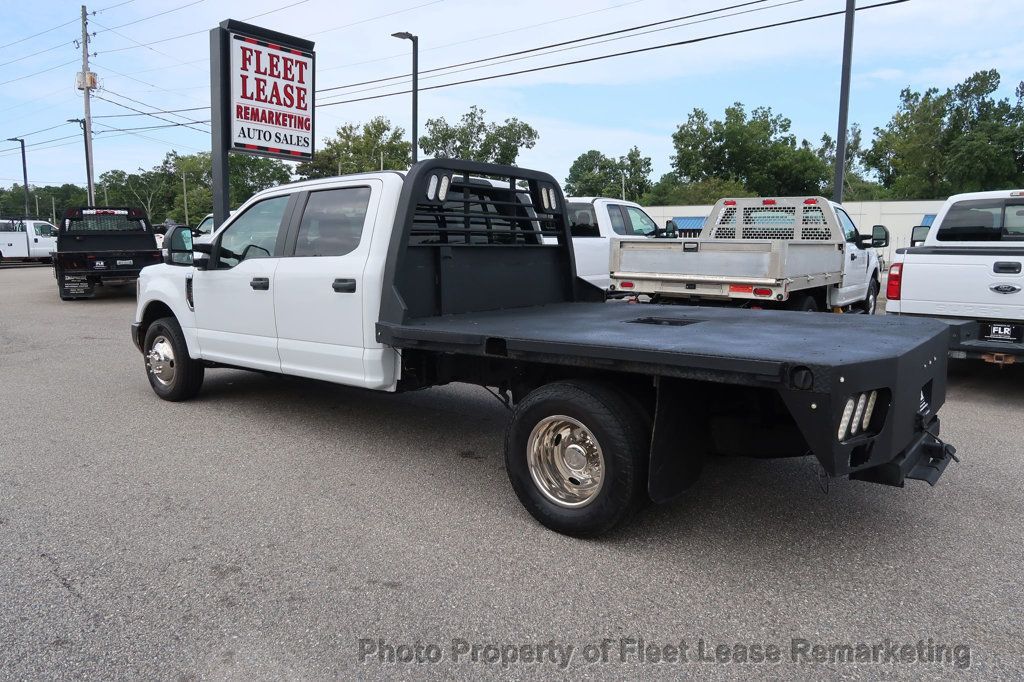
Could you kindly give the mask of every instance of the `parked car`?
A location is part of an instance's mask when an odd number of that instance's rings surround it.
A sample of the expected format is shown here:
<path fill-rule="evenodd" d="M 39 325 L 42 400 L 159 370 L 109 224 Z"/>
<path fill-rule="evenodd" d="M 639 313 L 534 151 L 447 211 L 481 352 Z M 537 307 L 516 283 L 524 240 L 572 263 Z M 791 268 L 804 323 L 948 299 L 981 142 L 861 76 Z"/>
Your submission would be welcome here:
<path fill-rule="evenodd" d="M 214 221 L 214 214 L 209 212 L 193 229 L 193 235 L 196 236 L 208 235 L 212 233 L 216 227 Z M 234 212 L 233 210 L 228 212 L 230 217 Z"/>
<path fill-rule="evenodd" d="M 871 235 L 862 235 L 843 207 L 822 197 L 779 197 L 765 198 L 722 199 L 716 203 L 698 238 L 656 239 L 620 239 L 613 242 L 610 267 L 613 289 L 650 296 L 654 301 L 723 304 L 763 307 L 779 307 L 802 311 L 833 311 L 874 313 L 880 289 L 880 260 L 874 249 L 888 246 L 889 234 L 885 226 L 875 225 Z"/>
<path fill-rule="evenodd" d="M 155 240 L 154 231 L 144 211 L 134 208 L 80 207 L 67 210 L 58 231 L 56 251 L 53 261 L 59 296 L 63 300 L 69 300 L 94 297 L 96 286 L 110 286 L 134 283 L 143 267 L 161 262 L 162 257 Z"/>
<path fill-rule="evenodd" d="M 25 218 L 0 219 L 0 261 L 33 261 L 48 262 L 56 248 L 56 228 L 51 224 L 45 221 Z"/>
<path fill-rule="evenodd" d="M 143 269 L 132 333 L 153 391 L 162 399 L 179 402 L 197 396 L 208 368 L 233 367 L 311 378 L 384 392 L 408 391 L 460 381 L 492 388 L 514 408 L 505 441 L 505 463 L 514 492 L 537 521 L 564 534 L 597 535 L 617 525 L 646 500 L 667 501 L 695 483 L 705 457 L 717 453 L 787 456 L 812 452 L 827 474 L 899 486 L 908 478 L 936 482 L 954 455 L 940 440 L 937 411 L 944 401 L 946 325 L 935 321 L 859 316 L 811 316 L 789 312 L 606 304 L 602 292 L 572 274 L 573 247 L 564 197 L 551 175 L 515 167 L 437 158 L 418 163 L 407 173 L 385 172 L 306 181 L 268 189 L 250 199 L 204 243 L 184 229 L 169 234 L 164 263 Z"/>
<path fill-rule="evenodd" d="M 955 320 L 949 354 L 954 359 L 978 359 L 997 364 L 1014 364 L 1024 357 L 1024 190 L 1007 190 L 954 195 L 946 201 L 923 240 L 916 234 L 913 247 L 898 249 L 889 269 L 886 312 L 903 316 L 922 316 Z"/>
<path fill-rule="evenodd" d="M 567 197 L 567 212 L 573 241 L 575 262 L 578 276 L 606 291 L 610 290 L 611 281 L 609 266 L 612 240 L 617 237 L 630 236 L 654 236 L 665 232 L 647 214 L 639 204 L 618 199 L 598 197 Z"/>

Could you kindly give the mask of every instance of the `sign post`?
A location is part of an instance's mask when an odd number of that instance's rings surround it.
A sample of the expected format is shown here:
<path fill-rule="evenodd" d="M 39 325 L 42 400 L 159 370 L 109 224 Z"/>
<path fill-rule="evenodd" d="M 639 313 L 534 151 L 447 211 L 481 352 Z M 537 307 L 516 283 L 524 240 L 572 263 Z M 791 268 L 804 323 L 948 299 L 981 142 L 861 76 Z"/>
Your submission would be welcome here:
<path fill-rule="evenodd" d="M 243 153 L 299 161 L 313 159 L 315 134 L 314 116 L 315 68 L 314 42 L 230 19 L 222 22 L 210 32 L 212 158 L 214 223 L 218 226 L 227 219 L 229 212 L 229 153 Z"/>

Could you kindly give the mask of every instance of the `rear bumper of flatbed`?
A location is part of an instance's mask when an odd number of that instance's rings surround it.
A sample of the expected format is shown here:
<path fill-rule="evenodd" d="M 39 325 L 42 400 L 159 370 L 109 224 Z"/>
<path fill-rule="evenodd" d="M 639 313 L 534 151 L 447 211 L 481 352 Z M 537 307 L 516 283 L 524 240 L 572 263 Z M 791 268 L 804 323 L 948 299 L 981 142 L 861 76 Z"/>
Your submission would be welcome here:
<path fill-rule="evenodd" d="M 413 319 L 404 324 L 378 323 L 377 339 L 390 346 L 450 355 L 506 358 L 518 362 L 580 367 L 654 377 L 655 383 L 680 379 L 776 389 L 810 449 L 830 477 L 844 476 L 900 486 L 906 478 L 924 478 L 933 484 L 948 463 L 950 453 L 939 443 L 937 410 L 944 401 L 948 326 L 932 320 L 886 317 L 815 316 L 792 312 L 613 303 L 571 303 Z M 840 438 L 836 432 L 848 400 L 876 391 L 882 417 L 857 435 Z"/>

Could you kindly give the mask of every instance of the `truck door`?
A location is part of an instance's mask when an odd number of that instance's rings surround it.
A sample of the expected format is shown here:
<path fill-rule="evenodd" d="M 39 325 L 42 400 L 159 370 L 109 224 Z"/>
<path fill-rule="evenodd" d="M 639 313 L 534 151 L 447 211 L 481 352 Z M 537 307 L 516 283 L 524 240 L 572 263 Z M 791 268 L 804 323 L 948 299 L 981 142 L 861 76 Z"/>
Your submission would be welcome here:
<path fill-rule="evenodd" d="M 285 247 L 285 255 L 277 269 L 274 295 L 278 343 L 282 372 L 352 385 L 363 385 L 366 380 L 363 306 L 368 290 L 381 287 L 379 282 L 367 282 L 364 276 L 370 248 L 372 228 L 384 185 L 378 180 L 361 180 L 349 186 L 308 192 L 301 195 L 292 218 Z"/>
<path fill-rule="evenodd" d="M 577 272 L 577 276 L 603 289 L 607 289 L 610 285 L 609 268 L 609 238 L 602 233 L 597 212 L 600 208 L 591 202 L 570 202 L 567 207 L 573 241 L 574 257 Z"/>
<path fill-rule="evenodd" d="M 0 257 L 5 258 L 25 258 L 29 257 L 27 233 L 26 232 L 26 223 L 21 220 L 0 221 Z"/>
<path fill-rule="evenodd" d="M 275 275 L 284 241 L 282 223 L 293 200 L 288 196 L 279 196 L 266 199 L 252 205 L 218 234 L 214 241 L 209 269 L 195 271 L 193 278 L 193 296 L 198 337 L 203 358 L 244 367 L 280 372 L 274 311 Z"/>
<path fill-rule="evenodd" d="M 29 246 L 31 258 L 49 258 L 52 252 L 56 250 L 56 228 L 48 223 L 36 221 L 30 224 L 29 231 Z"/>
<path fill-rule="evenodd" d="M 857 244 L 857 238 L 859 233 L 855 224 L 843 209 L 835 208 L 843 232 L 846 239 L 844 250 L 844 264 L 843 277 L 838 296 L 831 303 L 835 305 L 846 305 L 864 300 L 867 295 L 869 273 L 867 271 L 870 261 L 868 252 Z"/>

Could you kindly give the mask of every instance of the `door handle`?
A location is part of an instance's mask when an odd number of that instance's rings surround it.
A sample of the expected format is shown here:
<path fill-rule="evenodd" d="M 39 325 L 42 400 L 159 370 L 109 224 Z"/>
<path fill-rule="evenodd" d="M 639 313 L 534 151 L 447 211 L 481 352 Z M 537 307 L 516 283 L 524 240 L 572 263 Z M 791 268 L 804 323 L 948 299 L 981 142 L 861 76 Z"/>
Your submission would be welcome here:
<path fill-rule="evenodd" d="M 851 253 L 851 261 L 856 260 L 857 260 L 858 257 L 856 253 Z"/>
<path fill-rule="evenodd" d="M 1022 269 L 1022 264 L 1019 262 L 996 262 L 993 267 L 994 274 L 1020 274 Z"/>
<path fill-rule="evenodd" d="M 270 286 L 269 278 L 263 277 L 254 277 L 250 283 L 251 288 L 255 290 L 269 290 Z"/>
<path fill-rule="evenodd" d="M 38 243 L 38 238 L 34 238 L 33 241 L 34 243 Z"/>
<path fill-rule="evenodd" d="M 335 292 L 340 293 L 356 293 L 356 279 L 346 279 L 338 278 L 333 281 L 332 287 Z"/>

